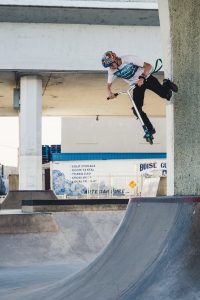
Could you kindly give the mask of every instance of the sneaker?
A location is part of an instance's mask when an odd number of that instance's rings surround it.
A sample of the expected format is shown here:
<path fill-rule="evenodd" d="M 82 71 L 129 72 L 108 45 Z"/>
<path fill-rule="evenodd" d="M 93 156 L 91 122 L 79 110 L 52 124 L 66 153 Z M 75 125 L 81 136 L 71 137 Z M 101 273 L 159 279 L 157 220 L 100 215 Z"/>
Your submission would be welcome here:
<path fill-rule="evenodd" d="M 156 132 L 155 128 L 151 128 L 153 129 L 149 130 L 150 134 L 152 135 L 156 133 Z"/>
<path fill-rule="evenodd" d="M 149 133 L 145 133 L 144 138 L 146 141 L 147 142 L 151 144 L 152 146 L 154 138 L 152 134 L 148 132 Z"/>
<path fill-rule="evenodd" d="M 154 138 L 151 131 L 148 131 L 148 133 L 147 131 L 143 137 L 145 139 L 150 139 L 148 138 L 154 139 Z"/>
<path fill-rule="evenodd" d="M 166 97 L 166 98 L 169 102 L 172 96 L 172 92 L 173 91 L 169 90 Z"/>
<path fill-rule="evenodd" d="M 168 79 L 164 79 L 163 81 L 163 85 L 165 85 L 172 91 L 176 93 L 178 92 L 178 86 L 174 83 Z"/>

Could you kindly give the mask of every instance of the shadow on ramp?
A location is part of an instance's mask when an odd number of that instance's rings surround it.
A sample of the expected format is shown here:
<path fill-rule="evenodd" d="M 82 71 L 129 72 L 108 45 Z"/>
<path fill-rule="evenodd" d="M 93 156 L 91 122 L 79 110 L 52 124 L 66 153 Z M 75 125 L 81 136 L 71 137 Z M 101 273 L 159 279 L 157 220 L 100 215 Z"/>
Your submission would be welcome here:
<path fill-rule="evenodd" d="M 69 300 L 137 300 L 156 300 L 160 299 L 171 300 L 179 299 L 186 300 L 200 299 L 200 282 L 199 278 L 200 270 L 200 217 L 199 204 L 200 198 L 196 197 L 185 198 L 183 197 L 164 197 L 162 198 L 150 198 L 132 199 L 129 203 L 127 211 L 119 229 L 111 241 L 95 260 L 84 269 L 70 278 L 55 283 L 55 284 L 42 289 L 24 294 L 15 294 L 15 300 L 33 300 L 37 299 L 60 300 L 66 299 Z"/>

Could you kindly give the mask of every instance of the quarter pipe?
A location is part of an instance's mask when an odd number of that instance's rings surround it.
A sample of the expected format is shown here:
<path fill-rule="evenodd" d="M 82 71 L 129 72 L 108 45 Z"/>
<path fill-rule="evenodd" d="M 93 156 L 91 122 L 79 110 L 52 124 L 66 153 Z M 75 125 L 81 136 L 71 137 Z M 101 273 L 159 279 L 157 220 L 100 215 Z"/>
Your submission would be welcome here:
<path fill-rule="evenodd" d="M 200 283 L 199 279 L 200 267 L 200 224 L 199 197 L 164 197 L 162 198 L 148 198 L 132 199 L 129 203 L 127 211 L 119 229 L 110 242 L 92 263 L 82 270 L 70 278 L 64 279 L 44 288 L 38 290 L 15 294 L 15 300 L 21 299 L 32 300 L 37 299 L 60 300 L 66 299 L 69 300 L 139 300 L 155 300 L 160 299 L 169 300 L 191 300 L 200 298 Z"/>

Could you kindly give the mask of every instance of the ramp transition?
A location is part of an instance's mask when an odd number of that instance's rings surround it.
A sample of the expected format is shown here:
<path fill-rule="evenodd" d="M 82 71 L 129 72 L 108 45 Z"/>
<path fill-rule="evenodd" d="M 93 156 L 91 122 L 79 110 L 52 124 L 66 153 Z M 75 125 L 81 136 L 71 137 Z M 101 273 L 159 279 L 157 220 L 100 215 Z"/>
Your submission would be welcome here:
<path fill-rule="evenodd" d="M 110 242 L 93 262 L 81 271 L 70 278 L 55 283 L 55 284 L 39 290 L 26 293 L 15 294 L 15 300 L 22 299 L 30 300 L 37 299 L 59 300 L 63 299 L 72 300 L 144 300 L 155 300 L 159 299 L 172 300 L 178 299 L 185 300 L 200 299 L 200 282 L 199 278 L 200 270 L 200 206 L 198 197 L 192 197 L 188 198 L 184 197 L 164 197 L 162 198 L 150 198 L 132 199 L 129 203 L 127 211 L 119 229 Z"/>

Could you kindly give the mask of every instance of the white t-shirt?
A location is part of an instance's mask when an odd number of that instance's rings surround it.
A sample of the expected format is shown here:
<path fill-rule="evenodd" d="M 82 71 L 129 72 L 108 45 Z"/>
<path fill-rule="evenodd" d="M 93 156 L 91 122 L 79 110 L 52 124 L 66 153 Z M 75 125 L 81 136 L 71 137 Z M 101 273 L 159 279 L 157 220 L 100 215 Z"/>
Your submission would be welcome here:
<path fill-rule="evenodd" d="M 121 78 L 126 81 L 129 85 L 135 85 L 138 80 L 139 76 L 143 73 L 144 69 L 143 67 L 144 63 L 144 61 L 138 57 L 133 55 L 128 55 L 124 56 L 121 56 L 122 64 L 116 69 L 112 69 L 108 68 L 108 84 L 111 84 L 117 77 Z"/>

